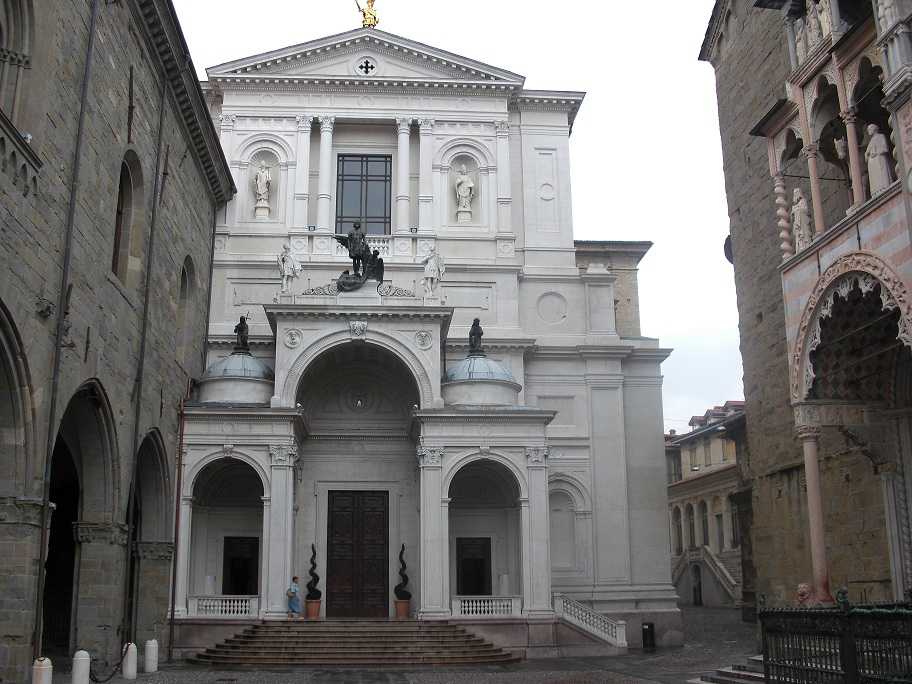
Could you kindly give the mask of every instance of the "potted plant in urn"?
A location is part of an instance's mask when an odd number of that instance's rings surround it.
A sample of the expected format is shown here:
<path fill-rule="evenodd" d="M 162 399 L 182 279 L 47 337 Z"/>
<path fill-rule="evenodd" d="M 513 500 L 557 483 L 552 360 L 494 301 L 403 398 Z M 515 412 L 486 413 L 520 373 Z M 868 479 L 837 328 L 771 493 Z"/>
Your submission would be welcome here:
<path fill-rule="evenodd" d="M 409 617 L 410 613 L 410 605 L 411 593 L 406 589 L 409 579 L 406 573 L 406 564 L 404 558 L 405 545 L 403 543 L 399 556 L 400 566 L 399 574 L 402 581 L 394 587 L 395 598 L 396 619 L 404 619 Z"/>
<path fill-rule="evenodd" d="M 312 549 L 311 566 L 309 571 L 310 579 L 306 586 L 307 590 L 305 601 L 305 614 L 307 619 L 317 619 L 320 615 L 322 593 L 317 587 L 320 577 L 315 573 L 316 563 L 316 556 L 315 545 L 312 544 Z"/>

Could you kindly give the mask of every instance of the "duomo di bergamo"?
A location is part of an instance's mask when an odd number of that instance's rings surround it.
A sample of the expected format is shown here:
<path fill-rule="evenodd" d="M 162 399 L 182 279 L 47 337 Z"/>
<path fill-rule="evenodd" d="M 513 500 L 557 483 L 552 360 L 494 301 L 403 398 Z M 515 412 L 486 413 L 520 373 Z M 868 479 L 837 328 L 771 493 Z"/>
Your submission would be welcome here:
<path fill-rule="evenodd" d="M 529 656 L 567 651 L 556 625 L 564 621 L 607 633 L 616 645 L 639 643 L 640 623 L 653 622 L 660 645 L 681 644 L 681 624 L 670 576 L 660 365 L 670 352 L 640 332 L 636 269 L 650 242 L 574 241 L 568 141 L 585 93 L 525 90 L 523 76 L 379 30 L 371 26 L 210 67 L 203 89 L 239 192 L 216 220 L 207 370 L 185 410 L 174 609 L 180 645 L 205 619 L 210 643 L 214 618 L 285 618 L 290 577 L 306 578 L 313 559 L 322 592 L 321 616 L 391 617 L 403 562 L 410 580 L 410 614 L 420 620 L 462 620 L 506 647 L 521 646 Z"/>

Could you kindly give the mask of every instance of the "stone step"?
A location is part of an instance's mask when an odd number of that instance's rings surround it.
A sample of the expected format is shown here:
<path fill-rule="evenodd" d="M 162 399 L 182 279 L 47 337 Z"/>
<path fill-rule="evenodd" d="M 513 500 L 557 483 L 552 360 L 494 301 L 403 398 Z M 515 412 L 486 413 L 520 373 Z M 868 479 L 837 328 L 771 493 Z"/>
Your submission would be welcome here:
<path fill-rule="evenodd" d="M 409 657 L 415 654 L 423 656 L 442 655 L 451 655 L 462 656 L 499 654 L 500 650 L 490 646 L 482 648 L 441 648 L 417 650 L 413 649 L 381 649 L 375 648 L 349 649 L 345 648 L 308 650 L 304 649 L 285 649 L 279 648 L 261 651 L 234 650 L 217 647 L 208 649 L 203 653 L 209 656 L 240 657 L 340 657 L 381 657 L 394 656 Z"/>
<path fill-rule="evenodd" d="M 761 683 L 765 680 L 763 674 L 733 667 L 718 668 L 715 672 L 709 674 L 705 674 L 701 677 L 702 681 L 717 684 L 750 684 Z"/>
<path fill-rule="evenodd" d="M 370 665 L 453 664 L 517 663 L 520 659 L 507 653 L 500 653 L 464 655 L 430 654 L 417 653 L 399 656 L 384 655 L 372 656 L 327 656 L 323 655 L 274 657 L 252 656 L 242 656 L 236 657 L 206 654 L 200 654 L 188 660 L 199 664 L 243 666 L 259 667 L 273 665 L 303 665 L 326 666 Z"/>
<path fill-rule="evenodd" d="M 425 645 L 430 646 L 437 644 L 484 644 L 484 640 L 478 637 L 460 636 L 449 639 L 437 638 L 421 638 L 401 640 L 382 637 L 375 639 L 357 637 L 340 639 L 339 637 L 315 635 L 310 638 L 298 638 L 277 640 L 257 637 L 253 638 L 235 637 L 226 639 L 224 644 L 234 646 L 245 646 L 251 648 L 257 648 L 268 647 L 277 643 L 293 646 L 301 646 L 335 644 L 342 642 L 353 645 L 376 645 L 387 644 L 391 645 L 406 644 L 412 647 Z"/>

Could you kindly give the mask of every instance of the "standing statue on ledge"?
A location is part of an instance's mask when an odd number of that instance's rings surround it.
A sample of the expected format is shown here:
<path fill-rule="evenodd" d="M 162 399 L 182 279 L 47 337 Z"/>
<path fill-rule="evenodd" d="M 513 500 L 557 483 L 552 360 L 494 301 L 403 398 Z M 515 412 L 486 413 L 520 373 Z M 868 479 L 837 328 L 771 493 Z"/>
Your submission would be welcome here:
<path fill-rule="evenodd" d="M 254 189 L 256 198 L 255 211 L 256 218 L 268 218 L 270 213 L 269 198 L 271 182 L 271 172 L 265 161 L 261 160 L 257 171 L 254 178 Z"/>
<path fill-rule="evenodd" d="M 245 316 L 241 316 L 239 322 L 234 328 L 234 332 L 236 335 L 236 340 L 235 351 L 249 352 L 249 328 Z"/>
<path fill-rule="evenodd" d="M 355 0 L 358 10 L 362 15 L 362 28 L 375 28 L 379 23 L 378 15 L 374 7 L 375 0 L 366 0 L 366 7 L 362 8 L 358 0 Z"/>
<path fill-rule="evenodd" d="M 425 266 L 424 273 L 424 283 L 425 295 L 428 297 L 434 297 L 440 282 L 445 272 L 445 268 L 442 257 L 437 253 L 435 248 L 431 247 L 429 254 L 422 262 Z"/>
<path fill-rule="evenodd" d="M 290 246 L 285 244 L 282 252 L 277 258 L 278 266 L 282 280 L 282 287 L 281 291 L 284 293 L 288 292 L 292 281 L 297 278 L 301 267 L 291 253 Z"/>
<path fill-rule="evenodd" d="M 481 327 L 479 318 L 475 318 L 471 327 L 469 335 L 469 355 L 484 355 L 484 350 L 482 346 L 483 329 Z"/>
<path fill-rule="evenodd" d="M 870 124 L 867 129 L 870 140 L 865 153 L 865 158 L 867 163 L 871 196 L 875 196 L 890 186 L 894 180 L 893 172 L 894 162 L 886 135 L 882 133 L 876 124 Z"/>
<path fill-rule="evenodd" d="M 811 225 L 811 218 L 807 200 L 804 196 L 801 188 L 795 188 L 793 194 L 793 205 L 791 209 L 791 219 L 794 235 L 796 253 L 805 249 L 813 240 L 813 233 Z"/>
<path fill-rule="evenodd" d="M 457 204 L 457 223 L 468 223 L 472 221 L 472 202 L 475 196 L 475 184 L 471 177 L 467 172 L 466 164 L 461 164 L 456 175 L 455 185 L 455 189 Z"/>

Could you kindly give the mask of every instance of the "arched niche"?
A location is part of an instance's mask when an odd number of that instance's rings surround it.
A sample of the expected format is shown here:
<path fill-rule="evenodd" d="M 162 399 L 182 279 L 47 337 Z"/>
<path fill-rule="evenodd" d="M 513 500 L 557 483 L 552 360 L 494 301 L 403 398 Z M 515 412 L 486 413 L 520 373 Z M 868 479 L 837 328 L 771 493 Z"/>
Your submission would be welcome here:
<path fill-rule="evenodd" d="M 840 115 L 841 109 L 837 87 L 822 75 L 815 85 L 816 96 L 810 114 L 810 122 L 813 139 L 817 141 L 819 180 L 822 202 L 824 209 L 824 223 L 828 228 L 844 219 L 853 202 L 853 196 L 850 178 L 846 127 Z"/>
<path fill-rule="evenodd" d="M 7 309 L 0 300 L 0 495 L 19 496 L 30 494 L 26 489 L 30 471 L 33 467 L 32 454 L 35 445 L 33 396 L 30 377 L 21 338 Z"/>
<path fill-rule="evenodd" d="M 113 241 L 112 249 L 111 270 L 123 284 L 131 288 L 138 286 L 141 281 L 146 232 L 146 207 L 144 177 L 141 161 L 134 150 L 128 149 L 124 155 L 117 174 L 118 185 L 112 235 Z"/>
<path fill-rule="evenodd" d="M 674 555 L 679 555 L 683 553 L 684 544 L 683 539 L 683 535 L 682 512 L 680 506 L 674 506 L 672 514 L 672 529 L 673 551 Z"/>
<path fill-rule="evenodd" d="M 466 463 L 454 471 L 446 489 L 449 500 L 450 587 L 453 596 L 513 596 L 522 594 L 522 557 L 520 503 L 520 484 L 512 470 L 500 462 L 489 458 L 480 458 Z"/>
<path fill-rule="evenodd" d="M 468 228 L 486 226 L 491 223 L 494 212 L 492 202 L 496 200 L 496 161 L 489 150 L 473 139 L 453 139 L 440 149 L 437 159 L 441 174 L 442 186 L 445 190 L 445 200 L 442 204 L 443 218 L 444 225 L 461 226 Z M 457 187 L 466 188 L 470 185 L 463 184 L 467 178 L 474 194 L 471 203 L 471 217 L 465 214 L 465 204 L 460 205 L 457 193 Z"/>
<path fill-rule="evenodd" d="M 194 327 L 196 323 L 194 315 L 198 286 L 195 266 L 191 257 L 187 254 L 182 265 L 178 279 L 177 312 L 177 352 L 178 360 L 186 367 L 188 363 L 188 354 L 193 345 L 194 337 Z"/>
<path fill-rule="evenodd" d="M 891 165 L 895 165 L 895 147 L 892 140 L 892 129 L 890 125 L 890 114 L 882 104 L 885 97 L 883 87 L 883 69 L 865 56 L 859 61 L 854 78 L 856 82 L 851 94 L 851 104 L 857 115 L 857 124 L 861 147 L 860 154 L 863 160 L 874 133 L 884 133 L 890 149 Z M 866 197 L 872 197 L 872 191 L 867 164 L 862 162 Z M 895 180 L 895 169 L 891 169 L 892 176 Z M 877 126 L 877 132 L 873 130 L 872 126 Z"/>
<path fill-rule="evenodd" d="M 552 572 L 558 573 L 577 570 L 576 527 L 576 508 L 572 497 L 565 491 L 553 488 L 549 493 L 550 527 L 550 534 L 551 542 L 550 547 Z"/>

